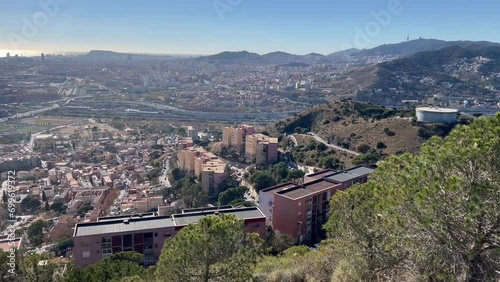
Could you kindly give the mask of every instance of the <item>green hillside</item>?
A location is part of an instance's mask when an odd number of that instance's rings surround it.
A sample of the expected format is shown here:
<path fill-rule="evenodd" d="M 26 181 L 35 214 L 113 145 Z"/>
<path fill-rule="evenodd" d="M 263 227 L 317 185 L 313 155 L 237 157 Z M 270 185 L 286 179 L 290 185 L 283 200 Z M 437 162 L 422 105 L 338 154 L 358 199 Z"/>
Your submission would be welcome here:
<path fill-rule="evenodd" d="M 297 162 L 311 166 L 318 166 L 324 168 L 340 168 L 365 163 L 356 159 L 354 155 L 337 150 L 328 148 L 316 141 L 305 133 L 313 132 L 329 143 L 363 154 L 371 156 L 374 161 L 382 159 L 389 155 L 405 153 L 417 153 L 424 142 L 432 136 L 436 135 L 444 138 L 455 125 L 423 124 L 416 123 L 414 115 L 415 108 L 391 109 L 367 103 L 347 99 L 340 101 L 336 101 L 310 109 L 278 122 L 266 129 L 270 133 L 274 135 L 285 134 L 294 134 L 299 144 L 292 151 Z M 329 166 L 321 165 L 322 162 L 332 162 L 325 158 L 332 158 L 337 165 Z M 463 117 L 459 119 L 463 123 L 468 123 L 469 119 Z"/>

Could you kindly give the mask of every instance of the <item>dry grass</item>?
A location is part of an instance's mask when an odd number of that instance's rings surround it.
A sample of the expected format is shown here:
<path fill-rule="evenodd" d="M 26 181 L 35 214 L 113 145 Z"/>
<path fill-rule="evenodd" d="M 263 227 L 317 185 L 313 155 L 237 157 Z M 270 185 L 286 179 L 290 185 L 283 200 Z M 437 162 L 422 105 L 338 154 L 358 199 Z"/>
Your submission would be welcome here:
<path fill-rule="evenodd" d="M 79 126 L 71 126 L 58 130 L 62 134 L 71 134 L 78 133 L 83 137 L 91 138 L 92 127 L 96 126 L 98 127 L 100 132 L 110 132 L 114 134 L 112 135 L 124 135 L 124 132 L 108 125 L 107 124 L 99 123 L 92 124 L 88 123 L 90 124 Z"/>
<path fill-rule="evenodd" d="M 382 151 L 386 154 L 394 154 L 400 152 L 405 152 L 414 153 L 418 152 L 422 144 L 425 140 L 418 136 L 418 131 L 419 127 L 413 126 L 410 119 L 406 118 L 391 118 L 379 120 L 366 120 L 359 118 L 350 121 L 342 121 L 331 124 L 322 128 L 318 134 L 326 139 L 333 137 L 334 145 L 338 139 L 349 143 L 351 149 L 355 150 L 360 144 L 367 144 L 372 148 L 376 148 L 378 142 L 382 142 L 388 147 Z M 395 136 L 389 136 L 384 130 L 386 127 L 390 132 L 394 132 Z"/>
<path fill-rule="evenodd" d="M 73 123 L 79 121 L 80 119 L 71 118 L 63 117 L 41 117 L 37 118 L 32 118 L 24 119 L 23 122 L 28 123 L 36 123 L 49 124 L 53 126 L 59 126 Z"/>

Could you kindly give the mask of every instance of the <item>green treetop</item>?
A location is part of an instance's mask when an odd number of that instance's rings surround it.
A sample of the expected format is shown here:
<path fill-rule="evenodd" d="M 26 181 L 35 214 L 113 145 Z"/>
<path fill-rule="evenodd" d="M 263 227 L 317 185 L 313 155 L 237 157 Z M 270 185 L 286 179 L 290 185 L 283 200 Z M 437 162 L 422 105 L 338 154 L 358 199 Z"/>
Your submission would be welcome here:
<path fill-rule="evenodd" d="M 263 241 L 255 234 L 245 234 L 243 222 L 232 215 L 221 215 L 219 216 L 208 216 L 201 219 L 198 224 L 193 224 L 184 228 L 173 238 L 165 242 L 160 259 L 157 265 L 156 275 L 157 281 L 248 281 L 252 274 L 258 259 L 262 255 Z"/>
<path fill-rule="evenodd" d="M 358 262 L 357 274 L 360 279 L 371 280 L 384 275 L 392 277 L 403 272 L 412 276 L 434 281 L 462 281 L 460 277 L 468 281 L 492 281 L 498 278 L 500 266 L 500 113 L 493 117 L 478 119 L 469 126 L 459 126 L 443 139 L 434 136 L 423 147 L 419 155 L 404 154 L 384 161 L 372 175 L 369 183 L 352 187 L 347 191 L 338 193 L 332 198 L 331 205 L 332 214 L 326 226 L 330 237 L 352 247 L 345 255 L 345 260 Z"/>

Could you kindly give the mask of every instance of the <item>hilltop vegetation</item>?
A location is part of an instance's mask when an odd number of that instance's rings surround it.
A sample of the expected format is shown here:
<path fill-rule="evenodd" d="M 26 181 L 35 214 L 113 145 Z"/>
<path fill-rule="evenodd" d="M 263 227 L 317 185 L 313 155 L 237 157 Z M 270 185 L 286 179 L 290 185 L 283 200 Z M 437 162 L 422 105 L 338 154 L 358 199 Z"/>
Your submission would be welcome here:
<path fill-rule="evenodd" d="M 305 135 L 295 135 L 299 145 L 292 150 L 296 160 L 307 165 L 338 169 L 343 165 L 348 166 L 360 164 L 373 163 L 373 161 L 365 162 L 348 153 L 328 148 L 327 146 L 316 141 L 305 133 L 312 131 L 331 144 L 361 153 L 373 158 L 374 162 L 388 155 L 406 153 L 417 153 L 421 146 L 426 140 L 435 135 L 445 137 L 455 125 L 441 125 L 417 124 L 414 115 L 415 109 L 411 108 L 403 109 L 391 109 L 367 103 L 347 99 L 328 103 L 297 114 L 283 121 L 278 122 L 272 127 L 267 130 L 274 134 L 288 134 L 299 133 Z M 468 119 L 460 119 L 464 123 L 469 123 Z M 330 164 L 334 165 L 324 165 L 325 162 Z"/>
<path fill-rule="evenodd" d="M 315 131 L 318 129 L 331 126 L 332 123 L 352 122 L 354 118 L 362 118 L 366 120 L 377 120 L 386 119 L 392 117 L 412 117 L 414 109 L 405 109 L 397 110 L 371 104 L 354 101 L 347 99 L 346 100 L 329 102 L 324 105 L 318 106 L 297 114 L 283 121 L 276 123 L 275 127 L 278 132 L 291 134 L 292 133 L 305 133 L 308 131 Z"/>
<path fill-rule="evenodd" d="M 489 46 L 500 46 L 500 44 L 491 42 L 481 41 L 447 41 L 435 39 L 424 39 L 420 38 L 422 39 L 410 40 L 410 41 L 392 44 L 385 44 L 375 47 L 371 49 L 359 50 L 355 55 L 362 56 L 407 56 L 422 52 L 434 51 L 449 47 L 457 46 L 462 47 L 469 47 L 474 45 Z"/>

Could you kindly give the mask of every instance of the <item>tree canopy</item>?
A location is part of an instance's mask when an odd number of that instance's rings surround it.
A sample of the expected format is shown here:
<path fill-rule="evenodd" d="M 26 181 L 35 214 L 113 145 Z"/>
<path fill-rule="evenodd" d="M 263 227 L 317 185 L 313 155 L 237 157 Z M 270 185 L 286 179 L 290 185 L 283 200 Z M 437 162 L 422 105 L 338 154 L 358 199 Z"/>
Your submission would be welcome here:
<path fill-rule="evenodd" d="M 497 280 L 500 266 L 500 113 L 494 117 L 480 118 L 469 126 L 458 126 L 447 138 L 432 137 L 423 147 L 419 155 L 406 154 L 392 157 L 382 163 L 372 175 L 369 183 L 354 186 L 346 191 L 337 193 L 331 200 L 331 216 L 326 226 L 329 236 L 340 244 L 350 246 L 342 258 L 360 280 L 371 280 L 382 276 L 407 275 L 399 279 L 407 279 L 409 275 L 432 281 L 480 281 Z"/>
<path fill-rule="evenodd" d="M 29 196 L 29 197 L 24 198 L 21 202 L 21 212 L 28 214 L 33 214 L 37 210 L 40 208 L 41 202 L 38 200 Z"/>
<path fill-rule="evenodd" d="M 43 220 L 39 220 L 34 222 L 28 227 L 27 235 L 29 240 L 33 245 L 37 246 L 43 243 L 44 229 L 48 227 L 47 223 Z"/>
<path fill-rule="evenodd" d="M 16 251 L 12 253 L 9 251 L 5 252 L 0 249 L 0 281 L 37 281 L 43 282 L 62 281 L 58 271 L 60 267 L 56 264 L 50 262 L 50 256 L 47 254 L 41 254 L 23 255 L 22 252 Z M 39 265 L 39 261 L 48 261 L 47 265 Z"/>
<path fill-rule="evenodd" d="M 271 173 L 267 171 L 259 171 L 249 177 L 249 180 L 254 186 L 257 191 L 259 191 L 268 187 L 274 186 L 274 185 L 278 184 Z"/>
<path fill-rule="evenodd" d="M 299 170 L 288 169 L 287 164 L 282 162 L 268 167 L 264 170 L 256 171 L 250 175 L 248 179 L 250 183 L 252 183 L 257 191 L 285 182 L 290 181 L 300 182 L 303 178 L 305 174 L 303 171 Z"/>
<path fill-rule="evenodd" d="M 120 252 L 102 260 L 95 264 L 82 268 L 70 267 L 68 270 L 65 281 L 70 282 L 82 282 L 107 281 L 113 281 L 118 282 L 127 277 L 132 277 L 136 276 L 144 279 L 144 281 L 152 281 L 151 279 L 147 279 L 149 272 L 141 266 L 144 258 L 142 254 L 131 252 Z M 142 280 L 134 280 L 138 282 Z"/>
<path fill-rule="evenodd" d="M 235 200 L 238 200 L 243 199 L 245 192 L 248 191 L 248 188 L 242 186 L 234 188 L 230 188 L 225 191 L 220 193 L 218 197 L 218 204 L 221 205 L 225 205 L 229 204 Z"/>
<path fill-rule="evenodd" d="M 208 216 L 201 219 L 198 224 L 193 224 L 184 228 L 174 237 L 165 242 L 157 267 L 156 274 L 157 279 L 163 281 L 247 281 L 252 275 L 255 266 L 262 252 L 263 242 L 257 234 L 245 234 L 242 221 L 238 220 L 234 215 L 222 215 L 218 216 Z"/>
<path fill-rule="evenodd" d="M 91 205 L 93 204 L 87 203 L 89 204 L 85 204 L 78 208 L 77 213 L 80 217 L 84 217 L 86 213 L 94 209 L 95 208 Z"/>

